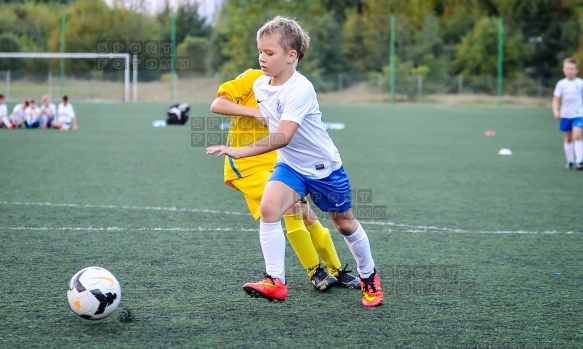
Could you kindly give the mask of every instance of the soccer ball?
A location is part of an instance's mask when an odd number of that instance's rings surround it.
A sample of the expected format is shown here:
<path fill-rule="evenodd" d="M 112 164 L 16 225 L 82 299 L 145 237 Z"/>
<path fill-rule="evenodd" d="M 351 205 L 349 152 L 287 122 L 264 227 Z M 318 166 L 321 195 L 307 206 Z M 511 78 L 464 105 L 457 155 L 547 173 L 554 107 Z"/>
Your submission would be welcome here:
<path fill-rule="evenodd" d="M 113 274 L 104 268 L 92 266 L 79 271 L 74 275 L 70 281 L 67 296 L 69 305 L 73 312 L 85 319 L 92 320 L 100 320 L 110 315 L 115 311 L 119 304 L 121 299 L 121 289 L 119 283 Z"/>

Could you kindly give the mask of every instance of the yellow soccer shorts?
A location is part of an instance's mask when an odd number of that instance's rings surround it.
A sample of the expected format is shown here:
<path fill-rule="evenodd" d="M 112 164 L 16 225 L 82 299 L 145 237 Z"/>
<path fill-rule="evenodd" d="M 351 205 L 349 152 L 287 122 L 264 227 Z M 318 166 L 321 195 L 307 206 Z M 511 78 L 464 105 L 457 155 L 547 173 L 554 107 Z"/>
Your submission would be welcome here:
<path fill-rule="evenodd" d="M 259 171 L 248 176 L 230 181 L 232 185 L 243 193 L 250 212 L 257 221 L 260 217 L 260 204 L 265 186 L 272 173 L 271 171 Z"/>

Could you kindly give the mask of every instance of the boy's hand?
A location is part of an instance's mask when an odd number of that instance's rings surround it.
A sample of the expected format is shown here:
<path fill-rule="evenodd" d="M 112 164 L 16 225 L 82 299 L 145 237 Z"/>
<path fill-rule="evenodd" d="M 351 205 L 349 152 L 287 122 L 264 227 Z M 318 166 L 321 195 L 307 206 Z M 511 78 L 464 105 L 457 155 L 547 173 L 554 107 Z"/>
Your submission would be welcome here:
<path fill-rule="evenodd" d="M 555 111 L 557 110 L 553 111 L 554 117 L 557 121 L 558 120 L 560 119 L 560 115 L 559 111 Z"/>
<path fill-rule="evenodd" d="M 214 154 L 218 152 L 217 156 L 227 155 L 235 159 L 239 159 L 240 157 L 239 153 L 239 149 L 237 148 L 228 147 L 224 145 L 220 145 L 218 146 L 211 146 L 206 149 L 207 154 L 210 155 Z"/>

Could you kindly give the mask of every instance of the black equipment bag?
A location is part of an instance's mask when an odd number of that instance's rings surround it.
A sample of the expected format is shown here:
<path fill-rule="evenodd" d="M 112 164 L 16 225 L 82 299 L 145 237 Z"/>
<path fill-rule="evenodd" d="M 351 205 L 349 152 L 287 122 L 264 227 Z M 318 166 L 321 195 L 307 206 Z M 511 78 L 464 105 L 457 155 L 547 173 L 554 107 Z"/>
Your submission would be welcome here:
<path fill-rule="evenodd" d="M 189 117 L 188 113 L 190 109 L 189 104 L 185 103 L 180 103 L 182 104 L 177 104 L 170 107 L 167 111 L 167 121 L 166 119 L 167 124 L 178 124 L 183 125 L 187 122 Z"/>

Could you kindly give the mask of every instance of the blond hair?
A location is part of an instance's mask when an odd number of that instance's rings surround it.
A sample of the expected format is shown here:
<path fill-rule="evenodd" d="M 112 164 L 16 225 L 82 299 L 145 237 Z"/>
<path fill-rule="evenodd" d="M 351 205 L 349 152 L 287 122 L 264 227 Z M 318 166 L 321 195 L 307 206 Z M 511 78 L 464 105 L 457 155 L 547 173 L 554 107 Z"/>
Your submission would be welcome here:
<path fill-rule="evenodd" d="M 304 58 L 310 43 L 310 38 L 307 32 L 303 30 L 297 21 L 280 16 L 278 16 L 266 22 L 258 31 L 257 36 L 258 41 L 262 37 L 279 33 L 280 35 L 279 45 L 286 51 L 295 50 L 297 53 L 298 61 Z"/>

